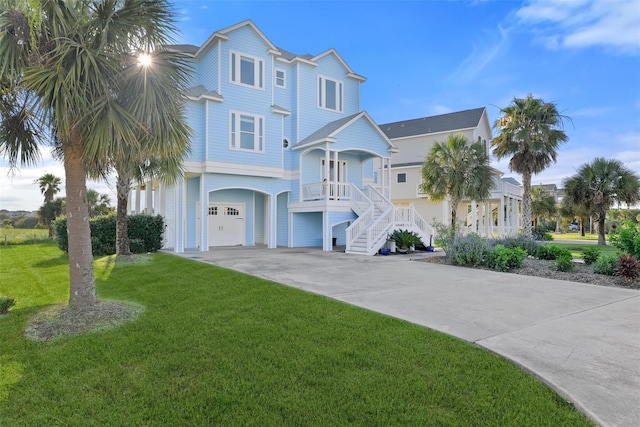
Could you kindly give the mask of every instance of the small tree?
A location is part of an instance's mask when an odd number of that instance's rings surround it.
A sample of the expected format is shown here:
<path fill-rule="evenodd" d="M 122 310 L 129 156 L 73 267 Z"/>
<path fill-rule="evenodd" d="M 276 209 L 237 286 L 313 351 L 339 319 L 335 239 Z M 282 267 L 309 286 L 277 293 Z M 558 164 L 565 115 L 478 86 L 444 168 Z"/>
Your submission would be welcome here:
<path fill-rule="evenodd" d="M 432 148 L 422 168 L 422 178 L 421 191 L 425 193 L 435 201 L 442 201 L 445 197 L 449 197 L 451 221 L 451 227 L 455 232 L 458 205 L 461 200 L 473 200 L 482 201 L 488 199 L 492 183 L 492 173 L 489 164 L 489 158 L 481 142 L 470 143 L 462 134 L 450 135 L 445 142 L 436 142 Z"/>

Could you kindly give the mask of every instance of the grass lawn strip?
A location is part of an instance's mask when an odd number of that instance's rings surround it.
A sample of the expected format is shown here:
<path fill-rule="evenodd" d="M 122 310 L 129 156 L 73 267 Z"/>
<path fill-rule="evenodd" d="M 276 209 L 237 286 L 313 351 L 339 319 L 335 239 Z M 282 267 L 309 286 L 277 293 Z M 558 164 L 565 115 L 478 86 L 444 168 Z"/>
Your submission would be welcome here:
<path fill-rule="evenodd" d="M 15 296 L 17 304 L 0 322 L 0 365 L 0 385 L 0 416 L 3 426 L 33 425 L 98 426 L 142 425 L 399 425 L 580 426 L 592 424 L 550 389 L 500 357 L 464 341 L 399 320 L 240 273 L 164 254 L 151 255 L 145 262 L 122 264 L 107 257 L 96 260 L 99 298 L 130 302 L 146 307 L 139 317 L 118 327 L 41 343 L 25 338 L 23 332 L 30 319 L 48 305 L 63 303 L 68 297 L 68 268 L 55 244 L 0 248 L 1 267 L 12 277 L 27 277 L 29 292 L 22 289 L 23 279 L 0 282 L 0 295 Z M 47 290 L 46 297 L 32 295 Z"/>

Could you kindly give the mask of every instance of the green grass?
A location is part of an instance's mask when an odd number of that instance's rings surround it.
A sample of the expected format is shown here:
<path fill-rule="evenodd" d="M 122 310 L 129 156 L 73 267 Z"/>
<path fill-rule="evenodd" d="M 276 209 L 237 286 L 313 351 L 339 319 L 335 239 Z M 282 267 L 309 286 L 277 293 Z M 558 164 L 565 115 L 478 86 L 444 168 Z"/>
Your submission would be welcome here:
<path fill-rule="evenodd" d="M 210 265 L 163 254 L 152 255 L 148 263 L 121 265 L 111 256 L 95 260 L 99 298 L 125 300 L 146 306 L 139 319 L 116 328 L 38 344 L 23 337 L 23 330 L 30 317 L 45 306 L 66 301 L 68 293 L 68 260 L 53 244 L 0 247 L 0 295 L 16 296 L 17 306 L 0 320 L 0 419 L 3 426 L 44 425 L 50 426 L 195 425 L 384 425 L 583 426 L 592 424 L 550 389 L 495 354 L 468 343 L 428 329 L 285 286 Z"/>
<path fill-rule="evenodd" d="M 601 255 L 614 255 L 618 254 L 619 250 L 615 247 L 610 245 L 604 246 L 597 246 L 591 243 L 565 243 L 561 241 L 553 241 L 549 242 L 545 242 L 545 244 L 550 245 L 555 245 L 559 247 L 568 249 L 571 253 L 573 258 L 582 258 L 582 253 L 585 248 L 593 247 L 597 247 L 600 251 Z"/>
<path fill-rule="evenodd" d="M 48 237 L 48 229 L 22 229 L 0 228 L 0 245 L 14 245 L 23 244 L 46 243 L 52 242 L 54 240 Z"/>
<path fill-rule="evenodd" d="M 566 233 L 551 233 L 553 237 L 554 241 L 572 240 L 579 241 L 598 241 L 598 234 L 585 233 L 585 236 L 582 236 L 580 232 L 568 232 Z"/>

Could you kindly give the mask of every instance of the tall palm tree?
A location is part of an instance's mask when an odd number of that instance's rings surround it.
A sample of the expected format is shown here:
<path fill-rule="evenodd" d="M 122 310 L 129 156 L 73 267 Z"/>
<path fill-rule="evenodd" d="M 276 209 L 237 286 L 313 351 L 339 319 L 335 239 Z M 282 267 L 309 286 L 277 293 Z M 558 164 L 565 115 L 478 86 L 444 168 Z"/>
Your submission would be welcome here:
<path fill-rule="evenodd" d="M 97 191 L 92 189 L 87 189 L 87 199 L 89 215 L 90 217 L 94 217 L 108 214 L 114 211 L 110 205 L 111 201 L 109 196 L 105 194 L 98 193 Z"/>
<path fill-rule="evenodd" d="M 167 0 L 96 0 L 92 1 L 70 0 L 36 0 L 30 1 L 0 0 L 0 82 L 12 82 L 1 86 L 17 88 L 18 100 L 28 99 L 34 102 L 25 111 L 34 112 L 52 129 L 65 169 L 67 225 L 69 234 L 70 304 L 91 304 L 96 302 L 88 213 L 86 180 L 88 165 L 106 164 L 108 158 L 117 152 L 138 151 L 143 144 L 155 144 L 154 128 L 149 126 L 147 112 L 163 118 L 165 103 L 157 98 L 158 93 L 145 78 L 138 61 L 139 54 L 171 42 L 169 35 L 175 30 L 170 7 Z M 31 134 L 24 136 L 27 120 L 15 120 L 15 130 L 0 134 L 0 153 L 8 156 L 10 165 L 33 162 L 33 157 L 25 158 L 41 140 Z M 154 72 L 162 76 L 165 86 L 181 92 L 186 82 L 182 59 L 178 53 L 162 52 L 167 67 L 154 67 Z M 176 123 L 168 123 L 165 128 L 174 125 L 185 127 L 182 114 L 168 115 L 168 120 L 181 119 Z M 132 89 L 146 84 L 146 92 Z M 150 137 L 142 140 L 136 137 L 145 133 Z"/>
<path fill-rule="evenodd" d="M 38 184 L 41 192 L 44 196 L 44 204 L 53 201 L 54 196 L 60 191 L 61 179 L 50 173 L 46 173 L 46 174 L 35 180 L 34 183 Z"/>
<path fill-rule="evenodd" d="M 451 222 L 451 227 L 455 232 L 458 205 L 461 200 L 486 200 L 489 196 L 492 183 L 492 174 L 488 156 L 481 142 L 470 143 L 462 134 L 450 135 L 445 142 L 436 142 L 429 153 L 422 169 L 422 179 L 421 190 L 435 201 L 442 201 L 445 197 L 449 197 Z"/>
<path fill-rule="evenodd" d="M 531 180 L 533 175 L 540 172 L 556 161 L 557 151 L 560 144 L 568 140 L 567 135 L 559 129 L 562 125 L 565 116 L 561 115 L 554 103 L 547 103 L 540 99 L 529 95 L 525 98 L 514 98 L 509 106 L 501 109 L 502 116 L 496 121 L 494 126 L 500 134 L 492 140 L 493 153 L 499 159 L 510 156 L 509 169 L 522 175 L 523 189 L 523 236 L 532 237 L 532 213 Z"/>
<path fill-rule="evenodd" d="M 605 245 L 605 221 L 607 213 L 613 205 L 622 203 L 631 204 L 640 201 L 640 177 L 618 160 L 601 158 L 595 158 L 592 162 L 582 165 L 575 175 L 565 180 L 565 193 L 570 203 L 579 206 L 587 207 L 596 217 L 598 224 L 598 245 Z"/>

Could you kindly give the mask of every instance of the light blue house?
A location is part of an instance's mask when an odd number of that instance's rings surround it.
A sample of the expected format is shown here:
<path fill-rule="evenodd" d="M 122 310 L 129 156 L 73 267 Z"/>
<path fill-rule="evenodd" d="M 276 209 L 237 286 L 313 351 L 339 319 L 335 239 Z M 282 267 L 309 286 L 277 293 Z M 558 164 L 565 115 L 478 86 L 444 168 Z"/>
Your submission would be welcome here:
<path fill-rule="evenodd" d="M 265 245 L 269 248 L 322 246 L 325 251 L 331 251 L 334 244 L 345 245 L 348 253 L 374 254 L 385 243 L 388 233 L 399 227 L 413 229 L 428 240 L 431 229 L 411 208 L 394 208 L 389 197 L 390 180 L 388 172 L 374 174 L 373 163 L 374 157 L 389 170 L 391 154 L 396 148 L 360 105 L 360 86 L 366 79 L 353 71 L 333 48 L 317 55 L 297 55 L 277 47 L 248 19 L 212 34 L 202 46 L 182 45 L 171 46 L 192 58 L 192 82 L 187 94 L 187 118 L 194 132 L 190 157 L 184 164 L 185 173 L 176 185 L 153 187 L 153 203 L 155 210 L 166 218 L 165 247 L 178 252 L 189 250 L 207 251 L 217 246 L 240 245 Z"/>

